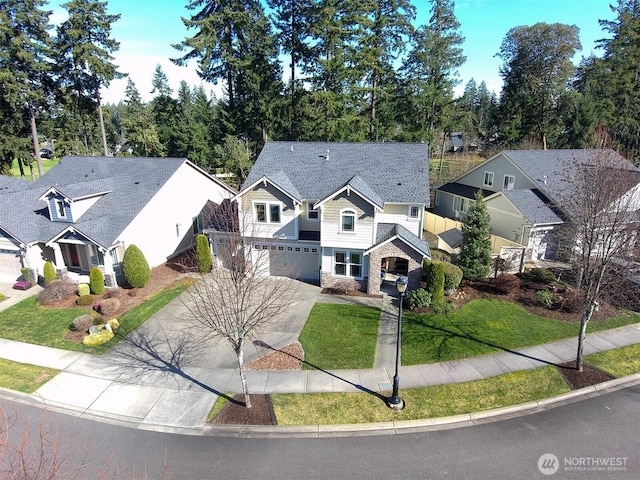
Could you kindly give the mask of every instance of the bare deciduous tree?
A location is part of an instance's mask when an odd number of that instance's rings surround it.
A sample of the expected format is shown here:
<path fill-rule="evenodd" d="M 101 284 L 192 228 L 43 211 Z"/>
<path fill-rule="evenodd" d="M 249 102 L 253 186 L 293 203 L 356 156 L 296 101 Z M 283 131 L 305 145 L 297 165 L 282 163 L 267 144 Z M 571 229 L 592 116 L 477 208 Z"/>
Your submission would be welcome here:
<path fill-rule="evenodd" d="M 294 280 L 285 275 L 283 269 L 279 268 L 279 276 L 269 276 L 270 266 L 277 262 L 276 257 L 282 251 L 275 240 L 268 242 L 264 241 L 264 236 L 256 232 L 252 235 L 241 235 L 241 228 L 247 230 L 252 228 L 248 218 L 239 218 L 235 204 L 230 202 L 217 207 L 209 216 L 210 222 L 214 227 L 214 267 L 211 273 L 201 274 L 197 283 L 187 291 L 184 300 L 189 322 L 196 327 L 204 340 L 226 340 L 232 348 L 237 358 L 245 404 L 247 408 L 251 407 L 246 378 L 243 348 L 246 342 L 294 306 L 296 287 Z M 252 237 L 262 239 L 255 242 L 250 241 Z"/>
<path fill-rule="evenodd" d="M 583 367 L 583 352 L 587 327 L 593 313 L 607 290 L 611 290 L 615 282 L 627 276 L 631 265 L 630 258 L 636 243 L 640 202 L 640 170 L 611 150 L 593 151 L 569 165 L 564 173 L 564 186 L 558 194 L 559 204 L 569 216 L 562 239 L 567 248 L 567 257 L 576 276 L 576 285 L 585 297 L 582 306 L 576 361 L 576 367 L 581 372 Z M 610 275 L 615 270 L 617 275 Z"/>

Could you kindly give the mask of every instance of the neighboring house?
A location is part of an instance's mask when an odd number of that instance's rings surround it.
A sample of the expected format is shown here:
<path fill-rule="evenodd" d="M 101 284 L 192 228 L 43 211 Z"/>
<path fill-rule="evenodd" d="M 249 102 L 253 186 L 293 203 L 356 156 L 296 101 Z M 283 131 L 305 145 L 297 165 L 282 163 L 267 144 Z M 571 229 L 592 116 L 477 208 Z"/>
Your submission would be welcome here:
<path fill-rule="evenodd" d="M 526 260 L 556 259 L 557 249 L 557 228 L 571 218 L 571 213 L 564 208 L 561 199 L 572 188 L 572 183 L 566 179 L 571 177 L 571 170 L 578 165 L 593 165 L 596 160 L 609 159 L 614 165 L 622 165 L 631 172 L 640 172 L 636 167 L 611 150 L 505 150 L 490 158 L 436 190 L 433 212 L 439 216 L 463 220 L 476 193 L 480 189 L 487 205 L 493 234 L 515 241 L 526 247 Z"/>
<path fill-rule="evenodd" d="M 290 276 L 327 287 L 344 287 L 375 293 L 380 291 L 383 270 L 409 276 L 409 288 L 419 288 L 422 259 L 430 256 L 428 244 L 421 239 L 423 228 L 423 213 L 429 202 L 429 161 L 427 144 L 387 143 L 268 142 L 264 147 L 237 197 L 242 233 L 253 260 L 266 250 L 273 256 L 266 264 L 265 274 Z"/>
<path fill-rule="evenodd" d="M 460 132 L 453 132 L 455 133 L 451 133 L 450 140 L 451 138 L 451 151 L 454 152 L 462 152 L 464 149 L 463 134 Z"/>
<path fill-rule="evenodd" d="M 95 265 L 103 271 L 106 285 L 115 285 L 125 249 L 133 243 L 140 248 L 152 269 L 191 245 L 194 235 L 202 231 L 202 210 L 208 202 L 220 203 L 236 194 L 234 190 L 183 158 L 69 157 L 65 157 L 34 183 L 1 177 L 0 187 L 0 279 L 12 281 L 21 275 L 20 267 L 30 268 L 33 276 L 41 275 L 45 260 L 53 261 L 59 276 L 86 275 Z"/>

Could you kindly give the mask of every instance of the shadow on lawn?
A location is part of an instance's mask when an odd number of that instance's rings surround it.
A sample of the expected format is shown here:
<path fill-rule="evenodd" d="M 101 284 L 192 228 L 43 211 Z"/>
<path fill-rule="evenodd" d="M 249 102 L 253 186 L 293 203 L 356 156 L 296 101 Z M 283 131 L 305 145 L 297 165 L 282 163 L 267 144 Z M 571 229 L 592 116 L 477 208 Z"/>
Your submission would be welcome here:
<path fill-rule="evenodd" d="M 410 319 L 411 323 L 420 325 L 431 330 L 431 332 L 422 334 L 417 333 L 412 336 L 417 337 L 427 337 L 431 340 L 436 336 L 439 340 L 436 351 L 439 358 L 443 358 L 445 353 L 454 350 L 449 346 L 449 342 L 458 339 L 463 339 L 467 340 L 515 355 L 556 367 L 560 369 L 576 369 L 575 367 L 571 367 L 529 355 L 523 353 L 482 339 L 478 337 L 473 333 L 465 331 L 465 328 L 471 331 L 474 327 L 470 324 L 466 326 L 456 322 L 455 328 L 460 329 L 457 331 L 440 326 L 436 326 L 414 319 Z"/>
<path fill-rule="evenodd" d="M 385 405 L 389 398 L 379 393 L 369 389 L 361 385 L 352 382 L 318 366 L 308 362 L 288 352 L 279 350 L 260 340 L 254 340 L 253 343 L 256 346 L 271 350 L 274 352 L 279 352 L 289 356 L 313 368 L 350 385 L 364 392 L 372 395 L 385 402 Z"/>

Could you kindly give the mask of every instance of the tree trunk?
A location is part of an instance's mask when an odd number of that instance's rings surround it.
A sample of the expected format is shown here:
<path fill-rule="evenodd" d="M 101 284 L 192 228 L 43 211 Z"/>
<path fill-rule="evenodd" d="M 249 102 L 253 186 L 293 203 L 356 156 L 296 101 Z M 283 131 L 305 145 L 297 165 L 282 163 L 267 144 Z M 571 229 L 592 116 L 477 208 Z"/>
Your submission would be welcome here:
<path fill-rule="evenodd" d="M 37 163 L 39 177 L 43 176 L 42 175 L 42 164 L 39 145 L 35 116 L 33 109 L 29 106 L 30 125 L 34 152 Z M 32 173 L 32 181 L 34 179 Z"/>
<path fill-rule="evenodd" d="M 588 323 L 597 305 L 596 301 L 592 299 L 587 299 L 585 306 L 583 310 L 580 322 L 580 329 L 578 339 L 578 343 L 576 361 L 576 367 L 579 372 L 582 372 L 583 368 L 583 355 L 584 345 L 586 338 L 586 331 Z"/>
<path fill-rule="evenodd" d="M 100 129 L 103 147 L 103 152 L 104 156 L 109 156 L 105 130 L 104 125 L 103 115 L 101 105 L 100 99 L 98 97 L 98 108 L 97 106 L 98 112 Z"/>
<path fill-rule="evenodd" d="M 251 408 L 251 403 L 246 380 L 246 373 L 244 363 L 242 343 L 241 341 L 236 351 L 237 358 L 239 369 L 243 393 L 245 405 L 246 408 Z"/>

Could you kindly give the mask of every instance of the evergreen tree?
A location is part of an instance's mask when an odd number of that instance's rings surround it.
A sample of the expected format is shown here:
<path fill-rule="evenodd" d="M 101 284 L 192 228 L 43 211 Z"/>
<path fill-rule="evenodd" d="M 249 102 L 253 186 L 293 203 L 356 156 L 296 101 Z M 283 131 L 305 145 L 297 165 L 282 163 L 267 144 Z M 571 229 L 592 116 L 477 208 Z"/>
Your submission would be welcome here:
<path fill-rule="evenodd" d="M 52 63 L 52 40 L 48 32 L 50 11 L 43 10 L 46 0 L 0 0 L 0 95 L 2 99 L 3 117 L 16 120 L 25 127 L 10 127 L 16 136 L 30 131 L 34 156 L 37 162 L 38 172 L 42 176 L 42 168 L 36 120 L 38 110 L 48 104 L 54 88 L 51 75 Z M 10 149 L 17 148 L 20 144 L 13 135 L 9 135 Z M 20 155 L 16 150 L 16 156 Z"/>
<path fill-rule="evenodd" d="M 149 105 L 151 116 L 156 127 L 159 141 L 165 154 L 170 157 L 176 157 L 183 156 L 179 150 L 177 136 L 179 116 L 178 115 L 178 102 L 171 97 L 172 91 L 168 83 L 168 80 L 159 63 L 156 67 L 152 81 L 152 93 L 156 94 Z"/>
<path fill-rule="evenodd" d="M 90 149 L 85 116 L 97 111 L 100 128 L 103 154 L 109 155 L 100 96 L 100 88 L 109 86 L 112 80 L 124 77 L 113 63 L 113 53 L 119 49 L 119 43 L 110 37 L 112 26 L 121 16 L 107 14 L 107 3 L 95 0 L 71 0 L 63 5 L 69 15 L 68 19 L 58 27 L 56 42 L 57 57 L 57 69 L 66 102 L 74 105 L 74 110 L 82 117 L 84 142 L 88 152 Z"/>
<path fill-rule="evenodd" d="M 576 51 L 581 48 L 577 27 L 558 23 L 554 24 L 538 23 L 532 26 L 521 26 L 513 28 L 508 32 L 497 55 L 504 62 L 500 70 L 504 83 L 500 105 L 503 137 L 506 142 L 531 142 L 546 150 L 549 134 L 554 135 L 559 129 L 556 112 L 559 97 L 565 92 L 568 80 L 575 70 L 571 60 Z"/>
<path fill-rule="evenodd" d="M 484 278 L 490 273 L 491 267 L 490 218 L 481 191 L 477 191 L 475 197 L 475 202 L 471 203 L 469 210 L 464 220 L 462 231 L 462 243 L 460 253 L 458 260 L 458 265 L 463 272 L 465 278 L 472 280 L 476 280 Z"/>
<path fill-rule="evenodd" d="M 135 156 L 140 156 L 151 157 L 164 155 L 164 148 L 159 139 L 156 126 L 151 120 L 151 116 L 147 105 L 142 102 L 142 99 L 133 81 L 130 78 L 125 89 L 125 102 L 126 106 L 123 110 L 123 115 L 121 119 L 122 133 L 124 140 L 124 147 L 127 152 Z"/>
<path fill-rule="evenodd" d="M 415 17 L 415 7 L 407 0 L 377 0 L 379 1 L 364 4 L 365 9 L 361 14 L 360 28 L 356 34 L 350 55 L 353 59 L 355 68 L 350 70 L 356 77 L 354 81 L 358 86 L 356 91 L 351 93 L 352 97 L 358 95 L 358 89 L 362 92 L 366 106 L 363 110 L 366 114 L 368 127 L 367 138 L 371 141 L 377 141 L 380 136 L 380 124 L 386 124 L 388 130 L 394 127 L 393 119 L 379 119 L 379 104 L 385 102 L 392 91 L 394 84 L 395 71 L 393 63 L 404 49 L 404 44 L 413 31 L 411 22 Z"/>
<path fill-rule="evenodd" d="M 151 271 L 144 255 L 140 249 L 136 245 L 132 244 L 127 247 L 124 254 L 122 262 L 123 274 L 128 285 L 134 288 L 141 288 L 145 286 L 149 280 Z"/>
<path fill-rule="evenodd" d="M 605 50 L 602 60 L 603 69 L 600 88 L 601 92 L 600 103 L 609 104 L 607 110 L 610 114 L 607 123 L 614 141 L 623 148 L 628 157 L 637 161 L 640 157 L 640 0 L 618 0 L 618 4 L 610 7 L 617 16 L 615 20 L 611 21 L 600 20 L 600 24 L 610 37 L 600 41 L 599 46 Z"/>
<path fill-rule="evenodd" d="M 432 0 L 431 17 L 429 23 L 418 28 L 411 37 L 411 49 L 402 67 L 405 89 L 403 94 L 405 105 L 402 110 L 403 120 L 410 128 L 414 140 L 425 140 L 433 143 L 436 129 L 444 126 L 445 120 L 453 115 L 453 89 L 458 82 L 457 70 L 465 61 L 461 46 L 464 39 L 458 31 L 461 26 L 454 15 L 454 0 Z"/>

